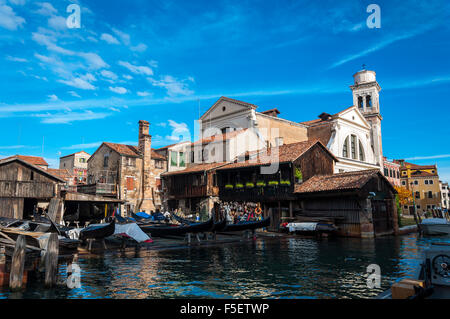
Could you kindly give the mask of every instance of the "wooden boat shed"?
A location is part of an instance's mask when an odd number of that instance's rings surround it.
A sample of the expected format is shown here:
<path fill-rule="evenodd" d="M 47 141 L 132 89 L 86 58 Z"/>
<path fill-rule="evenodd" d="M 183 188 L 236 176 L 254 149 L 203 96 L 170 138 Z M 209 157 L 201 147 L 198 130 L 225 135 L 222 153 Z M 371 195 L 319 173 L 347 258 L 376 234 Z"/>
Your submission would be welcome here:
<path fill-rule="evenodd" d="M 17 157 L 0 160 L 0 217 L 16 218 L 20 219 L 32 216 L 33 208 L 38 205 L 44 203 L 49 203 L 51 199 L 59 196 L 60 187 L 65 184 L 64 180 L 48 172 L 40 167 Z"/>
<path fill-rule="evenodd" d="M 379 169 L 340 173 L 331 175 L 318 175 L 295 187 L 294 193 L 297 197 L 299 205 L 298 216 L 314 219 L 331 219 L 339 229 L 339 235 L 353 237 L 373 237 L 398 233 L 398 219 L 395 198 L 396 190 Z"/>

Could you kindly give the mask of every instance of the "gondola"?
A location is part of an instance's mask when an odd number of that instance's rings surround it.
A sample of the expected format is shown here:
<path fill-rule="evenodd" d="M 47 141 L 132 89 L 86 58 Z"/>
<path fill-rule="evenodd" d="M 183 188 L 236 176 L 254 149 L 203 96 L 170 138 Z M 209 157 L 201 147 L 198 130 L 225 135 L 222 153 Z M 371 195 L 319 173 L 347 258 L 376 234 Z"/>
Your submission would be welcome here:
<path fill-rule="evenodd" d="M 270 217 L 267 218 L 261 221 L 248 221 L 242 222 L 235 224 L 227 224 L 224 230 L 221 231 L 225 232 L 240 231 L 248 230 L 252 230 L 269 226 L 270 224 Z"/>
<path fill-rule="evenodd" d="M 188 233 L 195 233 L 206 232 L 211 231 L 214 226 L 214 223 L 212 217 L 207 221 L 202 223 L 198 223 L 194 225 L 180 226 L 161 226 L 139 225 L 142 230 L 147 233 L 150 233 L 152 237 L 176 236 L 184 235 Z"/>
<path fill-rule="evenodd" d="M 181 217 L 173 213 L 173 214 L 170 215 L 177 221 L 182 224 L 191 225 L 198 224 L 199 222 L 192 221 Z"/>
<path fill-rule="evenodd" d="M 212 230 L 212 232 L 217 232 L 222 231 L 226 228 L 227 224 L 227 222 L 226 218 L 225 218 L 220 221 L 216 223 L 215 222 Z"/>
<path fill-rule="evenodd" d="M 88 226 L 80 231 L 79 239 L 83 241 L 89 239 L 100 239 L 113 235 L 115 230 L 115 219 L 113 219 L 110 223 L 104 224 L 97 224 Z"/>

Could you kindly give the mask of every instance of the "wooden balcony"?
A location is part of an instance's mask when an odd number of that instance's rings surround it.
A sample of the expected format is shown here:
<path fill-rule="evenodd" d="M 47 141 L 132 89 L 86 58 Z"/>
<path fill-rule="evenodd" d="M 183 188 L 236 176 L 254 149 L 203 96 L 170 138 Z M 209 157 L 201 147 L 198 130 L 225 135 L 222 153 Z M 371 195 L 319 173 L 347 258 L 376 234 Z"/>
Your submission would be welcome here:
<path fill-rule="evenodd" d="M 238 189 L 228 189 L 224 187 L 219 187 L 219 196 L 221 200 L 230 201 L 237 201 L 260 202 L 268 201 L 287 200 L 292 200 L 296 198 L 293 194 L 293 186 L 287 186 L 279 185 L 277 186 L 270 186 L 260 187 L 246 188 L 246 187 Z"/>
<path fill-rule="evenodd" d="M 77 185 L 77 191 L 81 193 L 93 195 L 110 196 L 115 196 L 117 195 L 116 184 L 102 183 L 97 183 L 95 184 L 81 185 Z"/>
<path fill-rule="evenodd" d="M 207 196 L 207 188 L 206 184 L 201 186 L 175 186 L 170 188 L 169 191 L 169 197 L 180 198 L 204 197 Z"/>

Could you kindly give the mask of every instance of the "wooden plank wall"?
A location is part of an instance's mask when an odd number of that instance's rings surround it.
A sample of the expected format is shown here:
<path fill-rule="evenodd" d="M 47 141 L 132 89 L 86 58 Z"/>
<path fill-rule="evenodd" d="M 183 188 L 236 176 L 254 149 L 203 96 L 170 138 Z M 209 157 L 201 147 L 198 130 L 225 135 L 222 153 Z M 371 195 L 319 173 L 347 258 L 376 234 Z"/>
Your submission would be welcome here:
<path fill-rule="evenodd" d="M 15 218 L 23 218 L 23 207 L 24 199 L 22 198 L 0 198 L 0 216 L 2 217 Z"/>

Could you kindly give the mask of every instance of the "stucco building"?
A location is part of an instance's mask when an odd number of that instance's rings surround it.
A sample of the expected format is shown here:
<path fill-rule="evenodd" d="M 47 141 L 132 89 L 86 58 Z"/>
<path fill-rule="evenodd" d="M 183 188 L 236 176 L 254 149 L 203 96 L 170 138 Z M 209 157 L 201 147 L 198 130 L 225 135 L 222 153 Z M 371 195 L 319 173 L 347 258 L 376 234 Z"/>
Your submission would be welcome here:
<path fill-rule="evenodd" d="M 87 184 L 87 171 L 88 165 L 87 163 L 91 155 L 84 151 L 80 151 L 72 154 L 66 155 L 60 158 L 59 169 L 65 169 L 69 171 L 69 173 L 73 175 L 74 180 L 74 184 Z"/>
<path fill-rule="evenodd" d="M 444 209 L 448 210 L 450 206 L 449 199 L 450 199 L 449 194 L 450 196 L 450 191 L 448 183 L 446 182 L 439 181 L 441 194 L 441 208 Z"/>
<path fill-rule="evenodd" d="M 383 157 L 383 172 L 385 177 L 395 186 L 401 186 L 400 171 L 400 164 L 397 163 L 393 161 L 389 161 L 386 157 Z"/>

